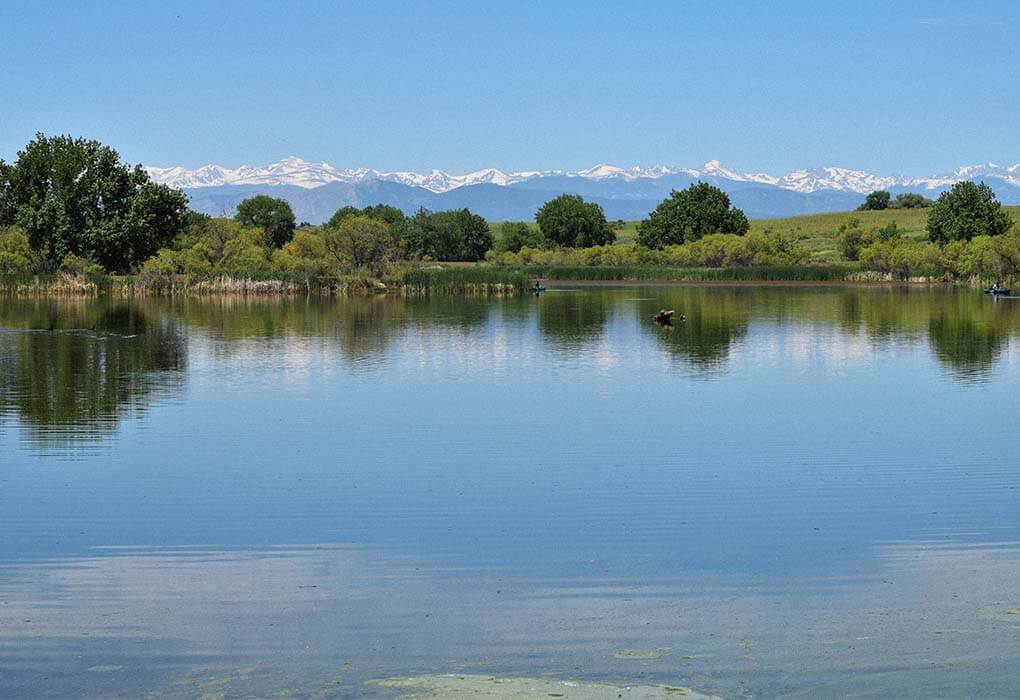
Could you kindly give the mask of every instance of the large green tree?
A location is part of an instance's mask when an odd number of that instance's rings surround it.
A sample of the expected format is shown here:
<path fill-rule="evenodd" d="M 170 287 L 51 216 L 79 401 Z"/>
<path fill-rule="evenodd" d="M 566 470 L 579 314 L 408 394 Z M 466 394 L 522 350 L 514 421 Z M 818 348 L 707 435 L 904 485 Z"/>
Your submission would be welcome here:
<path fill-rule="evenodd" d="M 480 261 L 493 245 L 493 236 L 485 219 L 465 209 L 435 213 L 421 208 L 414 216 L 397 223 L 394 228 L 402 240 L 408 253 L 437 260 L 450 261 Z"/>
<path fill-rule="evenodd" d="M 889 208 L 894 209 L 904 209 L 925 208 L 933 205 L 934 201 L 917 193 L 900 193 L 894 200 L 889 203 Z"/>
<path fill-rule="evenodd" d="M 267 242 L 275 247 L 279 248 L 292 239 L 296 225 L 294 214 L 288 202 L 282 199 L 270 197 L 266 195 L 258 195 L 244 200 L 238 204 L 235 219 L 241 225 L 261 228 L 267 236 Z"/>
<path fill-rule="evenodd" d="M 857 209 L 863 211 L 870 210 L 884 210 L 890 207 L 891 196 L 889 192 L 884 190 L 876 190 L 867 195 L 864 202 Z"/>
<path fill-rule="evenodd" d="M 21 151 L 13 164 L 0 163 L 0 225 L 18 224 L 27 232 L 32 248 L 42 253 L 51 265 L 59 264 L 68 254 L 90 259 L 112 272 L 128 272 L 171 241 L 185 226 L 187 199 L 180 191 L 153 183 L 141 166 L 130 167 L 121 163 L 115 150 L 96 141 L 68 136 L 47 137 L 40 133 Z"/>
<path fill-rule="evenodd" d="M 991 188 L 983 182 L 979 184 L 966 180 L 957 183 L 948 191 L 940 195 L 928 215 L 927 228 L 929 240 L 943 245 L 954 240 L 970 240 L 979 235 L 1000 235 L 1005 233 L 1012 227 L 1012 219 L 997 200 Z"/>
<path fill-rule="evenodd" d="M 546 240 L 563 247 L 587 247 L 612 243 L 615 239 L 615 233 L 608 223 L 601 207 L 596 203 L 587 202 L 579 195 L 563 194 L 545 203 L 536 213 L 536 220 L 542 235 Z"/>
<path fill-rule="evenodd" d="M 338 209 L 325 224 L 326 228 L 336 227 L 340 225 L 344 219 L 355 216 L 363 216 L 384 222 L 390 225 L 396 224 L 403 221 L 406 217 L 400 209 L 393 206 L 379 203 L 360 209 L 350 205 L 346 205 Z"/>
<path fill-rule="evenodd" d="M 650 248 L 660 248 L 664 246 L 695 241 L 710 233 L 726 233 L 744 235 L 749 229 L 749 221 L 740 209 L 732 207 L 728 195 L 720 189 L 707 183 L 699 182 L 681 191 L 673 190 L 668 198 L 659 204 L 649 217 L 638 225 L 638 243 Z"/>
<path fill-rule="evenodd" d="M 322 234 L 326 250 L 333 259 L 343 267 L 351 266 L 355 268 L 374 266 L 395 252 L 395 247 L 389 231 L 389 225 L 383 221 L 363 215 L 345 217 L 338 226 L 324 227 Z"/>
<path fill-rule="evenodd" d="M 537 229 L 523 222 L 505 222 L 501 226 L 499 239 L 496 244 L 497 250 L 504 252 L 518 253 L 523 247 L 537 248 L 542 246 L 544 242 L 541 232 Z"/>

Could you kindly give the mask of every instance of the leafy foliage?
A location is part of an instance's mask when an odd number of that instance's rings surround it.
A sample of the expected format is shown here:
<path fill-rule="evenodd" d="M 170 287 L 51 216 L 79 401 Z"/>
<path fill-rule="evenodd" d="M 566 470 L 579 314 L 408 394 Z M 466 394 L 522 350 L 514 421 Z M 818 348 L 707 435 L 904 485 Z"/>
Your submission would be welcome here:
<path fill-rule="evenodd" d="M 891 196 L 889 192 L 884 190 L 876 190 L 867 195 L 864 202 L 857 208 L 862 211 L 875 210 L 883 210 L 889 208 L 890 204 Z"/>
<path fill-rule="evenodd" d="M 322 238 L 326 252 L 341 266 L 366 267 L 373 267 L 394 253 L 395 245 L 389 230 L 389 225 L 383 221 L 364 215 L 345 217 L 339 225 L 323 228 Z"/>
<path fill-rule="evenodd" d="M 258 195 L 244 200 L 238 204 L 235 220 L 243 226 L 261 228 L 267 239 L 267 243 L 277 248 L 281 247 L 292 239 L 296 227 L 294 214 L 288 202 L 282 199 L 274 198 L 264 195 Z"/>
<path fill-rule="evenodd" d="M 984 183 L 976 184 L 969 181 L 960 181 L 939 197 L 929 213 L 927 227 L 929 240 L 944 245 L 950 241 L 961 240 L 969 240 L 982 235 L 1000 235 L 1005 233 L 1012 227 L 1012 220 L 1007 212 L 1003 210 L 990 187 Z"/>
<path fill-rule="evenodd" d="M 192 224 L 175 242 L 172 248 L 163 248 L 142 266 L 140 274 L 147 284 L 158 287 L 154 280 L 158 278 L 166 280 L 173 275 L 183 275 L 193 278 L 222 275 L 246 278 L 264 276 L 272 270 L 272 258 L 265 244 L 265 234 L 260 228 L 242 226 L 236 221 L 225 219 L 210 219 Z"/>
<path fill-rule="evenodd" d="M 902 193 L 889 203 L 888 208 L 893 209 L 909 209 L 926 208 L 933 205 L 934 201 L 920 194 L 914 193 Z"/>
<path fill-rule="evenodd" d="M 511 266 L 583 266 L 588 267 L 611 266 L 669 266 L 691 268 L 719 268 L 801 264 L 807 260 L 807 253 L 792 236 L 774 231 L 743 236 L 734 234 L 711 234 L 691 243 L 667 246 L 661 249 L 651 249 L 641 245 L 629 244 L 595 246 L 582 249 L 562 249 L 544 250 L 524 247 L 517 253 L 492 251 L 486 258 L 493 264 Z"/>
<path fill-rule="evenodd" d="M 902 234 L 895 221 L 890 222 L 882 227 L 876 227 L 866 230 L 861 226 L 861 220 L 857 217 L 851 217 L 840 227 L 837 237 L 837 245 L 843 260 L 856 261 L 860 259 L 860 254 L 862 249 L 876 242 L 887 242 L 899 239 Z"/>
<path fill-rule="evenodd" d="M 381 221 L 392 226 L 405 220 L 406 216 L 400 209 L 386 204 L 377 204 L 360 209 L 349 205 L 342 207 L 336 211 L 325 225 L 326 228 L 334 228 L 339 226 L 345 218 L 355 216 L 363 216 Z"/>
<path fill-rule="evenodd" d="M 530 247 L 535 248 L 542 247 L 544 240 L 541 231 L 523 222 L 504 222 L 501 227 L 499 238 L 496 243 L 496 251 L 517 253 L 522 247 Z"/>
<path fill-rule="evenodd" d="M 23 228 L 12 226 L 0 232 L 0 274 L 9 274 L 38 273 L 44 270 L 46 261 L 40 252 L 31 247 L 27 233 Z"/>
<path fill-rule="evenodd" d="M 721 233 L 743 235 L 749 230 L 749 222 L 742 211 L 731 207 L 729 196 L 718 188 L 707 183 L 699 182 L 682 191 L 673 190 L 669 197 L 659 204 L 649 217 L 639 224 L 637 240 L 644 246 L 657 249 L 667 246 L 694 242 L 711 233 Z"/>
<path fill-rule="evenodd" d="M 493 245 L 493 237 L 486 220 L 466 209 L 438 212 L 421 209 L 413 216 L 398 222 L 394 227 L 394 231 L 403 243 L 406 253 L 420 258 L 444 261 L 477 261 L 483 259 L 486 253 Z"/>
<path fill-rule="evenodd" d="M 171 241 L 184 226 L 187 199 L 180 191 L 152 183 L 141 166 L 129 167 L 121 163 L 115 150 L 96 141 L 67 136 L 47 137 L 40 133 L 19 153 L 15 164 L 0 163 L 0 225 L 18 224 L 27 233 L 31 249 L 41 252 L 51 266 L 58 265 L 68 254 L 91 260 L 114 272 L 128 272 Z"/>
<path fill-rule="evenodd" d="M 563 194 L 545 203 L 536 214 L 536 220 L 542 236 L 553 244 L 565 247 L 585 247 L 608 244 L 615 241 L 615 232 L 608 223 L 601 207 L 596 203 L 585 202 L 580 195 Z"/>

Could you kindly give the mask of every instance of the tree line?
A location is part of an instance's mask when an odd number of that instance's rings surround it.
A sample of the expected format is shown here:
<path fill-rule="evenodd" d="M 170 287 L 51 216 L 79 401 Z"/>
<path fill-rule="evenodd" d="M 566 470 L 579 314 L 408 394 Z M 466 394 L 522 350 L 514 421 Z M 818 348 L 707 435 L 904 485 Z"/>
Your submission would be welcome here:
<path fill-rule="evenodd" d="M 537 212 L 533 223 L 507 222 L 495 237 L 488 222 L 467 209 L 434 212 L 422 208 L 410 216 L 393 206 L 340 207 L 322 227 L 298 226 L 288 202 L 261 194 L 240 202 L 232 219 L 212 218 L 189 210 L 186 196 L 178 190 L 152 182 L 142 167 L 123 164 L 115 150 L 93 140 L 37 134 L 11 165 L 0 160 L 0 272 L 43 272 L 61 269 L 77 272 L 145 273 L 150 275 L 327 276 L 358 271 L 379 277 L 392 262 L 409 261 L 523 261 L 544 250 L 586 250 L 585 260 L 613 260 L 623 253 L 611 252 L 617 233 L 599 205 L 572 193 L 551 198 Z M 721 189 L 699 181 L 685 189 L 672 191 L 638 226 L 634 259 L 673 261 L 691 265 L 800 264 L 808 257 L 793 239 L 779 235 L 748 238 L 749 220 Z M 962 180 L 934 201 L 909 192 L 893 198 L 886 190 L 868 194 L 862 209 L 928 208 L 927 231 L 929 243 L 941 251 L 956 243 L 1001 236 L 1011 230 L 1012 222 L 987 185 Z M 851 220 L 839 231 L 838 242 L 844 259 L 880 268 L 897 255 L 934 256 L 933 249 L 908 248 L 920 242 L 903 238 L 895 227 L 865 231 Z"/>

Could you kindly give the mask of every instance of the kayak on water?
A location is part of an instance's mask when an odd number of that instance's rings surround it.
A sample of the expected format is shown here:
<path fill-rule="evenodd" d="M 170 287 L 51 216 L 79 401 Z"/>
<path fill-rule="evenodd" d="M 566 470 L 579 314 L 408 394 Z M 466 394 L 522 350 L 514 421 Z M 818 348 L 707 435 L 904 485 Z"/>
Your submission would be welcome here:
<path fill-rule="evenodd" d="M 992 288 L 984 289 L 984 293 L 994 295 L 1011 295 L 1011 290 L 1003 288 L 996 289 Z"/>

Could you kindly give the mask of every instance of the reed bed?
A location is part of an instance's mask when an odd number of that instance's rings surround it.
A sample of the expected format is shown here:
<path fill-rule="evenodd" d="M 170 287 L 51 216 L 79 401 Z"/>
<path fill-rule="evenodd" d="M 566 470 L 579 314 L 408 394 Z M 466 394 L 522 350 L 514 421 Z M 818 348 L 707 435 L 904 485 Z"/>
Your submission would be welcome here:
<path fill-rule="evenodd" d="M 534 277 L 568 281 L 683 281 L 687 282 L 710 281 L 759 281 L 776 282 L 780 281 L 811 282 L 867 281 L 859 268 L 847 265 L 796 265 L 792 266 L 764 266 L 721 268 L 676 268 L 657 266 L 619 266 L 533 267 L 523 268 L 522 272 Z"/>
<path fill-rule="evenodd" d="M 112 286 L 108 277 L 63 272 L 40 275 L 6 275 L 0 278 L 0 289 L 5 293 L 23 296 L 95 296 L 112 290 Z"/>
<path fill-rule="evenodd" d="M 222 294 L 226 295 L 263 297 L 269 296 L 310 295 L 332 296 L 336 295 L 372 293 L 387 290 L 387 286 L 379 280 L 363 276 L 325 277 L 321 278 L 299 277 L 288 278 L 270 277 L 238 277 L 223 275 L 207 278 L 192 278 L 185 275 L 150 275 L 135 277 L 133 289 L 136 294 L 165 295 L 169 296 Z"/>
<path fill-rule="evenodd" d="M 402 287 L 405 294 L 425 295 L 439 293 L 469 295 L 498 295 L 519 294 L 527 291 L 531 284 L 529 277 L 522 272 L 485 266 L 476 267 L 436 268 L 420 268 L 407 271 L 403 276 Z"/>

